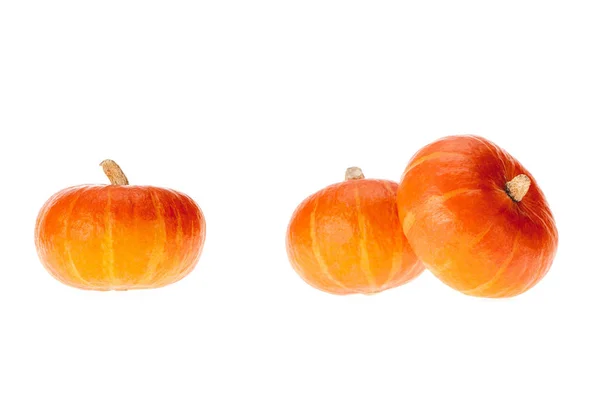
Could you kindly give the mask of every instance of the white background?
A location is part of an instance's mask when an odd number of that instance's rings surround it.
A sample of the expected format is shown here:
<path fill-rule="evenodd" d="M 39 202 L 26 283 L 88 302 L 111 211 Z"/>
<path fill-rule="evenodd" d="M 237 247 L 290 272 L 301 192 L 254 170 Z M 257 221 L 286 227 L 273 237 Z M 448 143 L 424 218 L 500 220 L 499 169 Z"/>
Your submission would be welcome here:
<path fill-rule="evenodd" d="M 0 169 L 2 173 L 0 237 L 0 399 L 545 399 L 598 399 L 600 272 L 598 257 L 598 151 L 594 143 L 600 131 L 600 9 L 595 1 L 211 1 L 0 1 Z M 409 158 L 422 146 L 442 136 L 463 133 L 480 134 L 507 149 L 533 173 L 546 195 L 556 218 L 560 239 L 557 258 L 545 280 L 526 294 L 509 300 L 476 299 L 451 290 L 427 273 L 408 285 L 373 296 L 340 297 L 318 292 L 304 283 L 289 266 L 285 250 L 285 230 L 294 207 L 309 194 L 342 179 L 346 166 L 360 165 L 368 177 L 398 180 Z M 185 280 L 164 289 L 113 293 L 86 292 L 64 286 L 50 277 L 39 263 L 32 238 L 37 211 L 50 195 L 65 187 L 85 183 L 108 183 L 98 164 L 107 157 L 118 161 L 133 183 L 170 187 L 187 193 L 199 203 L 207 218 L 207 238 L 200 264 Z"/>

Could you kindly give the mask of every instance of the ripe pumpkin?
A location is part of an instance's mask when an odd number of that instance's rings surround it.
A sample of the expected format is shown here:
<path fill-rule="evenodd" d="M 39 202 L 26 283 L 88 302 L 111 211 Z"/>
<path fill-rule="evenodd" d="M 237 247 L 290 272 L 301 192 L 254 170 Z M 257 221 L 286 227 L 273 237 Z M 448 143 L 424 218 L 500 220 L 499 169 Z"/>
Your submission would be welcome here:
<path fill-rule="evenodd" d="M 346 180 L 329 186 L 306 198 L 295 210 L 288 225 L 286 240 L 287 254 L 292 266 L 302 279 L 310 285 L 324 292 L 341 295 L 361 293 L 371 294 L 402 285 L 417 277 L 424 269 L 402 234 L 396 204 L 397 183 L 385 180 L 366 179 L 359 168 L 353 167 L 346 170 Z"/>
<path fill-rule="evenodd" d="M 479 136 L 462 135 L 442 138 L 424 147 L 415 154 L 404 171 L 399 187 L 397 201 L 403 231 L 416 254 L 432 273 L 447 285 L 468 295 L 483 297 L 499 298 L 516 296 L 532 288 L 546 275 L 554 259 L 558 243 L 558 234 L 554 219 L 544 194 L 531 174 L 515 158 L 493 143 Z"/>
<path fill-rule="evenodd" d="M 35 243 L 40 260 L 51 275 L 61 282 L 77 288 L 91 290 L 124 290 L 162 287 L 180 280 L 190 273 L 198 262 L 205 240 L 205 220 L 202 212 L 195 202 L 186 195 L 173 190 L 149 186 L 129 186 L 127 179 L 117 164 L 109 159 L 101 164 L 110 181 L 111 185 L 83 185 L 65 189 L 52 196 L 40 210 L 35 229 Z"/>

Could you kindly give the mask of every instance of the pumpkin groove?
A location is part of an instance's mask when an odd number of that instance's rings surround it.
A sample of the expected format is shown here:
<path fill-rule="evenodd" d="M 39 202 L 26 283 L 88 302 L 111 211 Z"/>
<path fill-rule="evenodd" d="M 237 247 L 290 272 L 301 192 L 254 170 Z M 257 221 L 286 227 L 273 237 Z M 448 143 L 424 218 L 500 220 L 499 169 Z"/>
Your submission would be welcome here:
<path fill-rule="evenodd" d="M 109 280 L 115 282 L 114 261 L 114 255 L 112 231 L 113 230 L 111 222 L 111 200 L 110 191 L 107 191 L 106 196 L 106 206 L 104 212 L 104 221 L 105 231 L 103 247 L 103 269 L 105 270 Z"/>
<path fill-rule="evenodd" d="M 83 189 L 75 195 L 73 200 L 65 216 L 64 232 L 63 235 L 68 239 L 64 243 L 64 253 L 67 257 L 65 263 L 69 268 L 73 276 L 74 276 L 84 285 L 90 285 L 90 283 L 83 279 L 76 266 L 73 260 L 71 252 L 71 245 L 68 228 L 70 219 L 74 209 L 79 199 L 83 193 L 87 189 Z"/>
<path fill-rule="evenodd" d="M 473 295 L 479 292 L 482 292 L 494 285 L 502 276 L 502 275 L 509 266 L 511 262 L 514 258 L 517 251 L 517 245 L 519 236 L 518 232 L 514 239 L 512 248 L 511 252 L 492 278 L 486 282 L 480 284 L 471 289 L 464 290 L 464 293 Z M 525 273 L 526 269 L 523 269 L 520 275 L 522 275 Z"/>
<path fill-rule="evenodd" d="M 316 225 L 315 223 L 318 204 L 318 200 L 316 200 L 312 211 L 310 215 L 310 235 L 312 244 L 312 248 L 314 255 L 322 273 L 327 279 L 332 284 L 345 291 L 349 289 L 342 284 L 342 283 L 332 276 L 330 272 L 326 262 L 324 260 L 319 247 L 319 242 L 317 238 L 316 231 Z"/>
<path fill-rule="evenodd" d="M 157 278 L 158 265 L 163 261 L 165 253 L 165 249 L 167 241 L 167 235 L 165 223 L 165 215 L 164 210 L 157 198 L 157 194 L 153 191 L 150 191 L 153 206 L 157 215 L 156 226 L 154 230 L 154 242 L 152 246 L 152 252 L 148 264 L 148 271 L 145 277 L 145 281 L 149 282 Z M 144 281 L 143 277 L 141 281 Z"/>
<path fill-rule="evenodd" d="M 369 285 L 373 288 L 377 287 L 374 277 L 373 272 L 371 271 L 366 240 L 367 234 L 367 228 L 365 218 L 361 207 L 360 198 L 359 187 L 355 187 L 355 205 L 357 213 L 357 219 L 359 232 L 358 237 L 360 260 L 360 267 L 364 274 Z"/>

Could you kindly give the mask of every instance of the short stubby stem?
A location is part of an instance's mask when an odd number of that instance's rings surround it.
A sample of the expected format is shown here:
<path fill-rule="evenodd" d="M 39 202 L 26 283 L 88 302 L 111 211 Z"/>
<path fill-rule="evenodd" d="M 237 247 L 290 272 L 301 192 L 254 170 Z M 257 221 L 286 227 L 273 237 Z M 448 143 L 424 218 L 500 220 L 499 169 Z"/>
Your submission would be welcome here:
<path fill-rule="evenodd" d="M 129 183 L 127 178 L 120 167 L 115 161 L 107 159 L 101 162 L 100 166 L 102 166 L 104 172 L 110 181 L 112 185 L 128 185 Z"/>
<path fill-rule="evenodd" d="M 365 178 L 363 173 L 362 170 L 358 167 L 351 167 L 347 169 L 345 173 L 345 179 L 346 181 L 350 180 L 354 180 L 363 179 Z"/>
<path fill-rule="evenodd" d="M 520 174 L 515 177 L 507 183 L 505 188 L 506 192 L 512 200 L 516 202 L 520 202 L 524 197 L 527 193 L 529 189 L 531 184 L 531 180 L 528 176 L 524 174 Z"/>

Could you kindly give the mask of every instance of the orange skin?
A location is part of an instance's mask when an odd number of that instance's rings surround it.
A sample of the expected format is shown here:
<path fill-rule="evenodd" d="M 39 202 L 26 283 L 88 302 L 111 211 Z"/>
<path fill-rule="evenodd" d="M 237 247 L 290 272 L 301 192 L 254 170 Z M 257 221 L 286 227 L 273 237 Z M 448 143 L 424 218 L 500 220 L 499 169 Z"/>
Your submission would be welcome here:
<path fill-rule="evenodd" d="M 558 243 L 558 235 L 553 216 L 543 194 L 532 175 L 512 156 L 486 139 L 475 136 L 450 136 L 431 143 L 415 154 L 403 174 L 397 195 L 398 209 L 404 232 L 414 251 L 432 273 L 447 285 L 468 295 L 480 297 L 502 298 L 516 296 L 532 288 L 546 275 L 554 259 Z M 529 189 L 520 201 L 513 200 L 506 191 L 506 184 L 519 174 L 525 174 L 531 181 Z"/>
<path fill-rule="evenodd" d="M 332 185 L 312 195 L 303 201 L 294 212 L 288 227 L 286 239 L 287 253 L 292 266 L 302 279 L 315 288 L 328 293 L 340 295 L 357 294 L 372 294 L 405 284 L 423 273 L 424 266 L 419 262 L 402 233 L 396 206 L 397 183 L 383 180 L 367 179 L 355 179 Z"/>
<path fill-rule="evenodd" d="M 190 197 L 176 191 L 148 186 L 88 185 L 65 189 L 51 197 L 42 208 L 39 214 L 35 230 L 35 242 L 41 262 L 53 277 L 67 285 L 82 289 L 95 290 L 124 290 L 162 287 L 180 280 L 191 272 L 199 259 L 205 239 L 205 219 L 200 209 Z"/>

